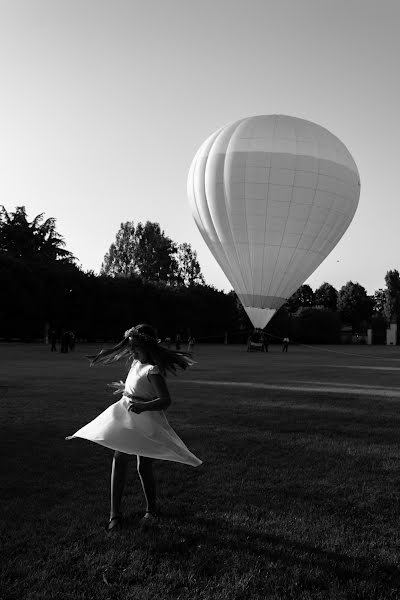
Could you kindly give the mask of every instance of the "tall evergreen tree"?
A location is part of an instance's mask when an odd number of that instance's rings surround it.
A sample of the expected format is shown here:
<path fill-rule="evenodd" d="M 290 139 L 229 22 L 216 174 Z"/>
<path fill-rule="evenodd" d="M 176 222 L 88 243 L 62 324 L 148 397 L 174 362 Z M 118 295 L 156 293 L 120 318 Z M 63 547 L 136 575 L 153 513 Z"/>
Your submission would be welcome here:
<path fill-rule="evenodd" d="M 74 258 L 71 252 L 65 249 L 65 242 L 63 238 L 56 230 L 56 220 L 53 218 L 48 218 L 44 221 L 44 213 L 39 214 L 30 222 L 28 219 L 25 206 L 20 206 L 16 207 L 15 211 L 9 213 L 3 205 L 0 209 L 0 252 L 16 259 L 22 259 L 29 262 L 46 261 L 56 261 L 73 262 Z"/>
<path fill-rule="evenodd" d="M 399 321 L 400 317 L 400 276 L 398 270 L 391 270 L 386 273 L 385 280 L 386 284 L 385 297 L 384 311 L 387 321 L 395 323 Z"/>

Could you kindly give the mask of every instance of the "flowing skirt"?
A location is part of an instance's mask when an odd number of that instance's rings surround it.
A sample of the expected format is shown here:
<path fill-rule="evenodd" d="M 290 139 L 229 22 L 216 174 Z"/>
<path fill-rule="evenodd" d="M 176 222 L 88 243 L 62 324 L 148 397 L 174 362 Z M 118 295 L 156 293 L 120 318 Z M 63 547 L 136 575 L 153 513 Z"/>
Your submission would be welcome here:
<path fill-rule="evenodd" d="M 139 414 L 127 411 L 129 404 L 127 398 L 123 398 L 109 407 L 92 421 L 65 439 L 82 438 L 97 443 L 111 449 L 128 454 L 133 454 L 163 460 L 169 460 L 194 466 L 198 466 L 203 463 L 191 452 L 169 424 L 163 411 L 145 411 Z"/>

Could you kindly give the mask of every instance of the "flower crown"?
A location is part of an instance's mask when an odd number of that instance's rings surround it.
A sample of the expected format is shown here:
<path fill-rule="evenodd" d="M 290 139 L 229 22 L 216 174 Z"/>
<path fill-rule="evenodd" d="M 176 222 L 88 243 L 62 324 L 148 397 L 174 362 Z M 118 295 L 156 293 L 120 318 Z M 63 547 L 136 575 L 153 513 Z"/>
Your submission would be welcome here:
<path fill-rule="evenodd" d="M 143 343 L 154 344 L 158 344 L 158 340 L 154 337 L 144 333 L 138 331 L 136 327 L 131 328 L 125 332 L 124 336 L 125 338 L 129 338 L 131 340 L 134 338 L 139 340 L 139 341 Z"/>

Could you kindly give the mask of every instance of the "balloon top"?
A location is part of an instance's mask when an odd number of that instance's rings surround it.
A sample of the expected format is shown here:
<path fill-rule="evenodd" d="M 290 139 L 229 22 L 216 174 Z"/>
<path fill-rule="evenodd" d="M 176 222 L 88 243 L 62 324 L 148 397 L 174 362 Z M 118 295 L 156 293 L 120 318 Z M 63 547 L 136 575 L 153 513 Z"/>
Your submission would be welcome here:
<path fill-rule="evenodd" d="M 321 159 L 330 160 L 340 164 L 354 171 L 359 178 L 358 168 L 350 152 L 340 139 L 324 127 L 311 121 L 292 116 L 277 114 L 271 115 L 256 115 L 243 118 L 227 124 L 215 132 L 204 142 L 203 146 L 217 134 L 219 138 L 227 133 L 231 138 L 231 145 L 235 144 L 235 151 L 259 150 L 269 152 L 289 152 L 297 155 L 312 156 L 317 155 Z"/>

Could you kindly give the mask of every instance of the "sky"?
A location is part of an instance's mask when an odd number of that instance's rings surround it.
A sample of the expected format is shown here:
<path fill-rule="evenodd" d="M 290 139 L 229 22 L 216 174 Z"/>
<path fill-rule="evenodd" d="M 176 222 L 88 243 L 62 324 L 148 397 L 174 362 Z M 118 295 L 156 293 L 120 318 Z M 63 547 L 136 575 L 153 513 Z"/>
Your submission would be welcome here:
<path fill-rule="evenodd" d="M 205 244 L 193 220 L 185 191 L 189 166 L 199 146 L 215 130 L 232 121 L 256 114 L 285 114 L 313 121 L 331 131 L 347 146 L 359 168 L 362 194 L 355 218 L 337 246 L 306 282 L 315 290 L 326 280 L 338 289 L 349 280 L 362 284 L 370 294 L 383 286 L 387 270 L 400 268 L 399 197 L 397 180 L 399 175 L 400 37 L 400 3 L 396 0 L 158 0 L 0 0 L 0 202 L 9 212 L 24 204 L 30 220 L 40 213 L 56 218 L 58 230 L 83 269 L 97 272 L 122 222 L 156 221 L 175 243 L 189 242 L 196 252 L 206 283 L 227 291 L 232 288 Z"/>

